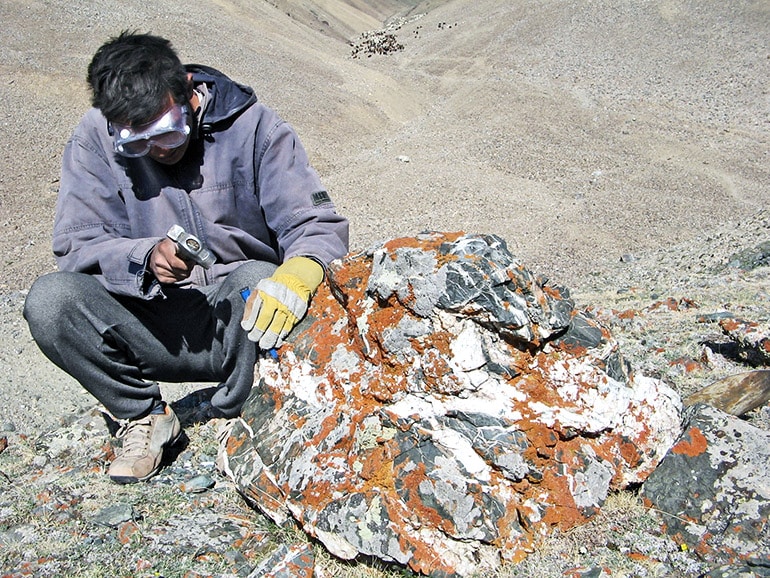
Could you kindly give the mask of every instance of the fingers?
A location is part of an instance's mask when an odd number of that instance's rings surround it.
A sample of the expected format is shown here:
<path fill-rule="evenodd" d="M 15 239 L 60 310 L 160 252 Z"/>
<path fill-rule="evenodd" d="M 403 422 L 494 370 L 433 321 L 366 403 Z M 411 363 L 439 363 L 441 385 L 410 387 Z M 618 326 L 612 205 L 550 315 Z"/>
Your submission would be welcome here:
<path fill-rule="evenodd" d="M 306 313 L 308 304 L 307 299 L 300 296 L 283 282 L 277 281 L 273 278 L 269 278 L 260 280 L 256 289 L 247 299 L 241 326 L 248 334 L 249 340 L 259 343 L 260 349 L 267 350 L 281 345 L 283 340 Z M 292 278 L 285 280 L 291 285 Z"/>
<path fill-rule="evenodd" d="M 151 253 L 148 266 L 157 280 L 162 283 L 174 283 L 188 278 L 192 270 L 194 263 L 183 260 L 177 255 L 175 243 L 169 239 L 162 239 L 153 249 Z"/>
<path fill-rule="evenodd" d="M 248 340 L 258 342 L 261 349 L 266 350 L 279 346 L 283 343 L 283 339 L 298 321 L 285 307 L 282 303 L 273 297 L 261 291 L 256 291 L 247 300 L 241 325 L 244 330 L 248 332 Z"/>
<path fill-rule="evenodd" d="M 245 304 L 244 312 L 241 323 L 241 327 L 246 331 L 249 331 L 253 329 L 256 323 L 257 317 L 261 311 L 262 301 L 259 291 L 252 291 Z"/>
<path fill-rule="evenodd" d="M 282 337 L 288 333 L 287 326 L 290 330 L 294 323 L 289 323 L 286 312 L 277 308 L 272 318 L 269 325 L 259 340 L 259 349 L 268 350 L 283 344 Z"/>

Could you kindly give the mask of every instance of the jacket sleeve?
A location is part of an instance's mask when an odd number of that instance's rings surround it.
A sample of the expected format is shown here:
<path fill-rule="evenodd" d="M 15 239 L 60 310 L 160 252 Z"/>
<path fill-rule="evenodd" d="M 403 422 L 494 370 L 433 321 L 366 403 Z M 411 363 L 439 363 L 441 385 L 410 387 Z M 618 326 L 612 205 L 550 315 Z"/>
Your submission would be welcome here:
<path fill-rule="evenodd" d="M 326 267 L 332 260 L 343 257 L 347 253 L 349 244 L 348 220 L 337 213 L 334 204 L 321 183 L 316 171 L 310 166 L 307 154 L 295 131 L 289 124 L 276 117 L 266 130 L 263 122 L 257 132 L 267 133 L 257 139 L 258 148 L 257 155 L 258 192 L 267 223 L 276 235 L 281 261 L 294 256 L 306 256 L 316 260 Z"/>
<path fill-rule="evenodd" d="M 85 118 L 65 147 L 62 163 L 62 171 L 53 232 L 53 252 L 60 270 L 92 274 L 112 293 L 147 298 L 160 294 L 160 287 L 145 273 L 150 252 L 160 238 L 131 238 L 131 227 L 118 184 L 105 151 L 106 139 L 100 136 L 96 128 L 89 129 Z"/>

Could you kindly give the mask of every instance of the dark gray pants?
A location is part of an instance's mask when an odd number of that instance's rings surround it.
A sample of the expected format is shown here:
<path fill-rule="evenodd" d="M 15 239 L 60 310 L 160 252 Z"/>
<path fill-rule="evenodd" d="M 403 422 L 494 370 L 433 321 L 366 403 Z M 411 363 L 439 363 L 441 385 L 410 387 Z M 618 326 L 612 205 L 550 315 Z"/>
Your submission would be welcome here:
<path fill-rule="evenodd" d="M 245 287 L 254 288 L 259 280 L 272 274 L 276 265 L 263 262 L 249 262 L 236 269 L 221 283 L 200 289 L 163 288 L 166 298 L 146 300 L 110 294 L 93 276 L 80 273 L 58 272 L 42 276 L 32 286 L 26 299 L 24 314 L 36 343 L 50 360 L 77 380 L 118 419 L 136 418 L 146 414 L 162 396 L 157 382 L 221 382 L 210 402 L 225 417 L 237 416 L 252 387 L 258 349 L 240 326 L 244 305 L 240 290 Z"/>

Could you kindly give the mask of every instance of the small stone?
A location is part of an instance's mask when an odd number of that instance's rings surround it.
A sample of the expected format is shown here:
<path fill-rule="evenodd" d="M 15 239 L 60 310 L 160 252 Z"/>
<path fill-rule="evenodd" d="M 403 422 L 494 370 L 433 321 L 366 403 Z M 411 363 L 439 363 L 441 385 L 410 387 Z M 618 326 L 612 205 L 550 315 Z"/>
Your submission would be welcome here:
<path fill-rule="evenodd" d="M 728 311 L 717 311 L 719 312 L 707 313 L 699 314 L 697 318 L 697 322 L 701 323 L 714 322 L 724 319 L 734 318 L 736 316 L 734 314 Z"/>
<path fill-rule="evenodd" d="M 116 528 L 125 522 L 134 520 L 134 512 L 132 504 L 121 503 L 108 506 L 97 512 L 93 518 L 93 522 L 100 525 Z"/>
<path fill-rule="evenodd" d="M 189 554 L 195 552 L 195 559 L 220 559 L 227 551 L 238 550 L 249 556 L 244 550 L 246 538 L 253 548 L 254 540 L 263 541 L 264 537 L 252 531 L 255 523 L 225 514 L 215 513 L 216 508 L 206 507 L 204 508 L 194 508 L 191 513 L 175 514 L 143 532 L 143 535 L 165 551 Z"/>
<path fill-rule="evenodd" d="M 206 454 L 201 454 L 198 459 L 198 461 L 201 467 L 210 469 L 215 467 L 216 459 L 215 455 L 213 457 Z"/>
<path fill-rule="evenodd" d="M 137 524 L 132 520 L 120 523 L 117 528 L 117 538 L 118 542 L 124 545 L 128 544 L 134 537 L 139 534 L 140 530 Z"/>
<path fill-rule="evenodd" d="M 563 575 L 572 578 L 611 578 L 612 574 L 607 568 L 599 567 L 577 567 L 565 571 Z"/>
<path fill-rule="evenodd" d="M 247 578 L 312 578 L 314 574 L 315 558 L 312 548 L 309 544 L 300 543 L 289 546 L 282 544 L 256 568 L 249 574 Z"/>
<path fill-rule="evenodd" d="M 23 524 L 25 525 L 16 526 L 7 530 L 0 532 L 0 545 L 6 548 L 15 547 L 24 544 L 34 544 L 40 539 L 39 530 L 33 524 Z"/>
<path fill-rule="evenodd" d="M 224 558 L 228 566 L 236 571 L 240 575 L 246 575 L 250 570 L 250 563 L 247 557 L 237 550 L 227 550 L 224 554 Z"/>
<path fill-rule="evenodd" d="M 184 482 L 180 486 L 181 490 L 186 493 L 201 493 L 214 487 L 216 483 L 214 479 L 207 475 L 200 475 Z"/>

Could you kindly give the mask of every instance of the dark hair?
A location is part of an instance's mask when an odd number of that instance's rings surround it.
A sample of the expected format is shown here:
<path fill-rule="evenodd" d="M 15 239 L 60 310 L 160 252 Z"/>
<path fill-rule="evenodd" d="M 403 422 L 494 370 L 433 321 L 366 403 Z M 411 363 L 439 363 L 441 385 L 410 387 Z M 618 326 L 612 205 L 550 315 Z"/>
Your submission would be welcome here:
<path fill-rule="evenodd" d="M 176 103 L 183 104 L 189 99 L 191 90 L 186 71 L 168 40 L 157 36 L 124 31 L 118 36 L 112 38 L 98 49 L 88 67 L 87 81 L 92 91 L 92 104 L 101 110 L 108 120 L 137 124 L 149 121 L 161 111 L 170 93 Z"/>

